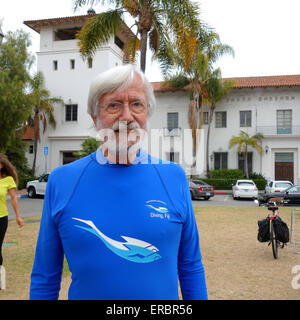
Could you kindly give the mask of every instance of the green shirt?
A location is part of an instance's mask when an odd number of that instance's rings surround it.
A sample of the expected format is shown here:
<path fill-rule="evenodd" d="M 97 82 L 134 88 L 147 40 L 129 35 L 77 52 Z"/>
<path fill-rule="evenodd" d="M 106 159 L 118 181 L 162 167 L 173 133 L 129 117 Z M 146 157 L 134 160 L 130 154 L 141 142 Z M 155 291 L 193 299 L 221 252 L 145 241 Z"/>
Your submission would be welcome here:
<path fill-rule="evenodd" d="M 9 189 L 16 188 L 16 185 L 14 179 L 10 176 L 6 176 L 8 177 L 1 178 L 0 181 L 0 218 L 4 217 L 8 215 L 7 205 L 6 204 L 7 194 Z"/>

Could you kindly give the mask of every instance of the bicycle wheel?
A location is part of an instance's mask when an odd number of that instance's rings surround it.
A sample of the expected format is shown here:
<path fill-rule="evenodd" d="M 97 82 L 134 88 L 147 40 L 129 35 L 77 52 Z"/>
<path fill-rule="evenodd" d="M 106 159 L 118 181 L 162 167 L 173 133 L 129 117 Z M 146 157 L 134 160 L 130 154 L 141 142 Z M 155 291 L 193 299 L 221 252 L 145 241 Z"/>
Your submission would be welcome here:
<path fill-rule="evenodd" d="M 274 228 L 274 221 L 272 220 L 270 220 L 270 239 L 272 243 L 272 248 L 274 259 L 277 259 L 278 257 L 278 239 L 277 241 L 276 236 Z"/>

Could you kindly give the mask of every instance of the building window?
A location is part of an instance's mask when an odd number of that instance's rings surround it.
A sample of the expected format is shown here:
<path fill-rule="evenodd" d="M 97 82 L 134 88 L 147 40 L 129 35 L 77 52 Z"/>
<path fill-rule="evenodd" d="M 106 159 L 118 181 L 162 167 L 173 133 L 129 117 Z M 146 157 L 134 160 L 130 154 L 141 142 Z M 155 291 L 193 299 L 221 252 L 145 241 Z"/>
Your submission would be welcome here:
<path fill-rule="evenodd" d="M 78 119 L 78 105 L 76 104 L 65 105 L 65 121 L 69 122 L 73 121 L 77 121 Z"/>
<path fill-rule="evenodd" d="M 223 169 L 227 169 L 228 167 L 228 153 L 226 152 L 215 152 L 214 155 L 214 169 L 216 170 Z"/>
<path fill-rule="evenodd" d="M 72 40 L 76 39 L 76 34 L 82 29 L 79 27 L 75 27 L 71 28 L 59 29 L 54 32 L 54 39 L 55 41 L 68 40 Z"/>
<path fill-rule="evenodd" d="M 292 110 L 277 110 L 277 134 L 291 134 L 292 132 Z"/>
<path fill-rule="evenodd" d="M 227 112 L 225 111 L 221 112 L 217 112 L 215 113 L 216 117 L 215 127 L 218 128 L 226 128 L 227 124 Z"/>
<path fill-rule="evenodd" d="M 114 39 L 114 43 L 122 50 L 124 46 L 124 43 L 119 37 L 115 36 Z"/>
<path fill-rule="evenodd" d="M 208 124 L 209 122 L 209 112 L 203 112 L 203 124 Z"/>
<path fill-rule="evenodd" d="M 93 60 L 90 56 L 87 61 L 88 61 L 88 68 L 90 68 L 90 70 L 93 66 Z"/>
<path fill-rule="evenodd" d="M 245 172 L 245 162 L 244 153 L 239 154 L 238 152 L 238 169 L 242 171 L 243 172 Z M 253 154 L 252 152 L 248 152 L 247 154 L 248 172 L 249 173 L 251 173 L 253 170 Z"/>
<path fill-rule="evenodd" d="M 179 152 L 175 152 L 171 151 L 172 152 L 167 153 L 167 160 L 172 162 L 179 163 Z"/>
<path fill-rule="evenodd" d="M 59 61 L 55 60 L 53 62 L 53 68 L 55 71 L 58 70 L 58 62 Z"/>
<path fill-rule="evenodd" d="M 31 144 L 29 146 L 29 154 L 33 154 L 34 152 L 34 146 L 35 145 Z"/>
<path fill-rule="evenodd" d="M 63 162 L 62 164 L 64 165 L 72 162 L 78 159 L 74 156 L 73 152 L 69 152 L 71 151 L 67 152 L 62 152 L 63 156 L 62 162 Z"/>
<path fill-rule="evenodd" d="M 240 127 L 251 127 L 251 111 L 240 111 Z"/>
<path fill-rule="evenodd" d="M 75 61 L 76 60 L 72 59 L 70 61 L 70 67 L 73 71 L 75 68 Z"/>
<path fill-rule="evenodd" d="M 174 112 L 176 113 L 167 113 L 167 127 L 170 133 L 173 129 L 177 129 L 178 127 L 178 119 L 179 117 L 178 112 Z"/>

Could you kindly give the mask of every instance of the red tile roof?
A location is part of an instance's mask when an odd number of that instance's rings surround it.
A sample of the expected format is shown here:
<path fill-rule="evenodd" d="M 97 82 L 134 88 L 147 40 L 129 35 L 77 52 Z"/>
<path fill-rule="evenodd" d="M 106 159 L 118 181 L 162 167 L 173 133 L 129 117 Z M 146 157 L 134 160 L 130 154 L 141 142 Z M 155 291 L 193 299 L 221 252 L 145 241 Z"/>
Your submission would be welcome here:
<path fill-rule="evenodd" d="M 58 25 L 69 24 L 73 24 L 80 23 L 84 24 L 87 20 L 89 18 L 95 16 L 95 14 L 91 14 L 87 15 L 73 16 L 68 17 L 64 17 L 52 18 L 36 20 L 29 20 L 22 22 L 26 25 L 35 31 L 39 33 L 40 33 L 40 31 L 41 27 L 48 26 Z"/>
<path fill-rule="evenodd" d="M 224 80 L 232 80 L 236 81 L 235 89 L 236 88 L 248 88 L 269 87 L 287 87 L 300 86 L 300 75 L 282 75 L 280 76 L 271 76 L 249 77 L 228 78 L 224 78 Z"/>
<path fill-rule="evenodd" d="M 39 33 L 40 33 L 41 27 L 52 26 L 66 25 L 79 24 L 84 25 L 87 21 L 88 19 L 98 14 L 95 13 L 91 13 L 86 15 L 73 16 L 65 17 L 51 18 L 36 20 L 27 20 L 23 22 L 26 25 L 35 31 Z M 123 24 L 122 32 L 123 30 L 131 36 L 135 37 L 135 35 L 128 26 L 124 23 Z"/>
<path fill-rule="evenodd" d="M 249 77 L 223 78 L 223 80 L 232 80 L 236 82 L 235 88 L 255 88 L 278 87 L 291 87 L 300 86 L 300 75 L 283 75 L 281 76 L 271 76 Z M 151 82 L 155 92 L 172 92 L 180 90 L 185 90 L 181 88 L 177 88 L 165 87 L 162 82 Z"/>
<path fill-rule="evenodd" d="M 34 138 L 34 129 L 31 127 L 27 126 L 22 136 L 22 140 L 33 140 Z"/>

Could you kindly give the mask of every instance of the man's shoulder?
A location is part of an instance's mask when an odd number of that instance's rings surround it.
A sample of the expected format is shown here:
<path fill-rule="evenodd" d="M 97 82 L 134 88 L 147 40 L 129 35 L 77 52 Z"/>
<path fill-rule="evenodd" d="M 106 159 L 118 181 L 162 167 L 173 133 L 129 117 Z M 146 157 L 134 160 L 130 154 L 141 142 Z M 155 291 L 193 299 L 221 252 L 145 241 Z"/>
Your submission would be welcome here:
<path fill-rule="evenodd" d="M 163 177 L 170 178 L 171 180 L 175 179 L 186 180 L 186 174 L 184 170 L 180 165 L 176 163 L 171 161 L 165 160 L 152 156 L 149 157 L 150 164 L 155 166 L 159 172 L 161 174 L 165 176 Z"/>

